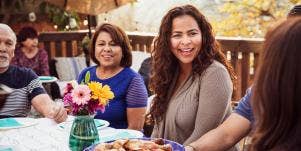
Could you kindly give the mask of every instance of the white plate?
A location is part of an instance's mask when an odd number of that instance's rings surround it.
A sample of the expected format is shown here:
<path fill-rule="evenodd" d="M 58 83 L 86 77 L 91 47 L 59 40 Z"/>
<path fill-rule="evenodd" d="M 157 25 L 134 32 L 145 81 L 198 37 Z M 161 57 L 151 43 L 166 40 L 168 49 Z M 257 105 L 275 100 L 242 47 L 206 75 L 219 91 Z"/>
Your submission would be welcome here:
<path fill-rule="evenodd" d="M 96 121 L 97 121 L 101 123 L 101 126 L 97 126 L 96 124 L 98 130 L 102 129 L 109 126 L 109 122 L 105 120 L 97 119 L 93 119 Z"/>
<path fill-rule="evenodd" d="M 99 130 L 98 131 L 99 136 L 100 138 L 103 137 L 108 137 L 114 135 L 115 135 L 119 132 L 118 129 L 113 128 L 109 127 Z"/>
<path fill-rule="evenodd" d="M 57 81 L 57 78 L 53 76 L 39 76 L 40 81 L 43 83 L 49 83 Z"/>
<path fill-rule="evenodd" d="M 19 128 L 27 127 L 32 126 L 38 124 L 37 120 L 32 118 L 12 118 L 15 119 L 18 123 L 22 124 L 17 126 L 16 126 L 0 127 L 0 130 L 5 130 Z"/>
<path fill-rule="evenodd" d="M 99 138 L 100 138 L 99 142 L 104 142 L 120 139 L 124 139 L 137 138 L 141 138 L 143 137 L 143 133 L 139 131 L 135 130 L 127 129 L 115 129 L 113 130 L 109 130 L 113 132 L 108 133 L 110 132 L 108 131 L 109 132 L 105 132 L 105 130 L 101 131 L 99 131 Z"/>
<path fill-rule="evenodd" d="M 144 134 L 140 131 L 136 130 L 128 129 L 116 129 L 120 132 L 118 133 L 125 133 L 125 132 L 130 134 L 132 136 L 127 137 L 130 138 L 142 138 Z"/>
<path fill-rule="evenodd" d="M 65 129 L 70 130 L 73 123 L 73 120 L 71 116 L 69 122 L 67 118 L 66 122 L 61 122 L 63 123 L 58 124 L 58 126 L 60 129 L 64 129 L 65 131 Z M 105 128 L 109 126 L 109 122 L 105 120 L 98 119 L 94 119 L 94 121 L 96 121 L 102 124 L 100 125 L 102 126 L 99 126 L 96 124 L 98 130 Z"/>

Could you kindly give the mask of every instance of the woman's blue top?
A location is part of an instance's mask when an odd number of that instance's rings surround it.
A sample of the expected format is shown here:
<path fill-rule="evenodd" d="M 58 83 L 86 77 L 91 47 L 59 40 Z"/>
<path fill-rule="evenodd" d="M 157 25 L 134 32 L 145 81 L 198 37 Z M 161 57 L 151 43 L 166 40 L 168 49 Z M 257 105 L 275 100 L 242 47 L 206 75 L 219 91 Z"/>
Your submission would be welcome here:
<path fill-rule="evenodd" d="M 109 103 L 106 107 L 104 113 L 98 111 L 94 118 L 106 120 L 110 122 L 110 127 L 121 129 L 124 129 L 128 127 L 127 119 L 127 115 L 126 108 L 138 108 L 147 106 L 147 91 L 142 78 L 138 73 L 129 68 L 125 68 L 113 77 L 106 79 L 99 79 L 96 74 L 96 70 L 97 66 L 92 66 L 83 70 L 80 74 L 78 78 L 78 84 L 85 78 L 85 74 L 90 70 L 90 81 L 94 81 L 102 83 L 104 85 L 109 85 L 115 96 L 113 100 L 109 101 Z"/>

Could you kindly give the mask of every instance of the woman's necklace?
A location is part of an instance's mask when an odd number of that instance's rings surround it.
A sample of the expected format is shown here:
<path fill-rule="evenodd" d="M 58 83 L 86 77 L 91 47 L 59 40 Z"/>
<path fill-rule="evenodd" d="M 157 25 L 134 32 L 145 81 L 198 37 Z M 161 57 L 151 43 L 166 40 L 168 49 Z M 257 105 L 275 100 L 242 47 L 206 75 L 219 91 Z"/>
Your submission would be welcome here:
<path fill-rule="evenodd" d="M 114 68 L 110 68 L 106 69 L 106 68 L 97 67 L 96 72 L 97 77 L 99 77 L 101 79 L 107 79 L 112 77 L 118 74 L 123 68 L 124 67 L 119 67 L 121 66 Z"/>

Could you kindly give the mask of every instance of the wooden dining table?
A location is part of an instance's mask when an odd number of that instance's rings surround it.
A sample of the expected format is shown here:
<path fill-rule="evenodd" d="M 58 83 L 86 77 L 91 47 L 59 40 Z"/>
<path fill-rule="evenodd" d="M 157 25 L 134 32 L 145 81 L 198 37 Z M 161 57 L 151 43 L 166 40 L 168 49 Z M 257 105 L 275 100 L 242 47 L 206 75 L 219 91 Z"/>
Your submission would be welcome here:
<path fill-rule="evenodd" d="M 24 126 L 21 126 L 17 128 L 6 128 L 0 127 L 0 151 L 61 151 L 70 151 L 69 146 L 69 136 L 71 128 L 72 123 L 75 117 L 72 116 L 68 116 L 68 119 L 64 122 L 59 124 L 51 119 L 45 118 L 32 119 L 34 118 L 20 118 L 21 123 L 23 122 Z M 123 138 L 139 138 L 143 137 L 143 133 L 139 131 L 124 129 L 117 129 L 113 128 L 109 127 L 103 127 L 98 130 L 100 141 L 101 142 Z"/>

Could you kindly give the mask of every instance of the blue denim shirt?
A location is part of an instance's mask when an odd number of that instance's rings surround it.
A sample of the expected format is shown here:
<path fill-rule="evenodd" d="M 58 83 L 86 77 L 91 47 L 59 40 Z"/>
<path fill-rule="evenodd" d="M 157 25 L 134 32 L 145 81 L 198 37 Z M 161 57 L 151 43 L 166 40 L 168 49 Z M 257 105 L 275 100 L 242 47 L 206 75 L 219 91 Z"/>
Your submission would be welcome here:
<path fill-rule="evenodd" d="M 250 88 L 248 89 L 247 90 L 245 96 L 240 100 L 238 105 L 235 109 L 234 112 L 244 117 L 249 120 L 252 124 L 252 126 L 254 122 L 254 118 L 252 108 L 250 103 L 251 97 L 251 88 Z"/>

